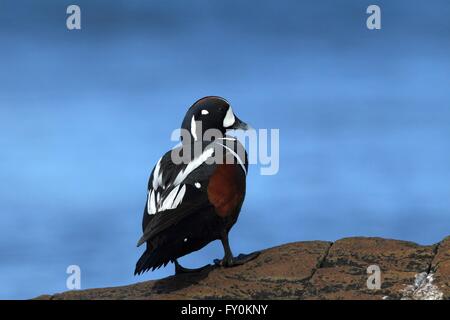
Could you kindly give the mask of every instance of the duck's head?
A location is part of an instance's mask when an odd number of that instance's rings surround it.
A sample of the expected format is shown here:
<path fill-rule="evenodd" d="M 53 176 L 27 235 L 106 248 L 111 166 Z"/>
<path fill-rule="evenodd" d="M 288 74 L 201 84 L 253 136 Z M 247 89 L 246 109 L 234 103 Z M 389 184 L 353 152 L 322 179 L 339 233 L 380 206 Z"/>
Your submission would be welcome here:
<path fill-rule="evenodd" d="M 225 136 L 226 130 L 235 130 L 240 129 L 245 130 L 249 129 L 249 126 L 235 115 L 231 105 L 223 98 L 216 96 L 207 96 L 196 101 L 188 110 L 183 120 L 181 128 L 185 130 L 190 134 L 192 141 L 196 141 L 204 137 L 204 133 L 208 130 L 213 129 Z"/>

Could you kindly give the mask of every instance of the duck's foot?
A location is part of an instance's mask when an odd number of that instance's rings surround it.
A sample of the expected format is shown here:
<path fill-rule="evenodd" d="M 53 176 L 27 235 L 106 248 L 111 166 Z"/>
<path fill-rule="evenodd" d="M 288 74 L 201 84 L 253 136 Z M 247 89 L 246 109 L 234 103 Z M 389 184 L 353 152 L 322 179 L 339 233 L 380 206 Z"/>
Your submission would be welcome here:
<path fill-rule="evenodd" d="M 209 264 L 204 266 L 200 268 L 193 269 L 185 268 L 180 265 L 177 260 L 174 261 L 175 267 L 175 275 L 183 274 L 196 273 L 201 272 L 208 269 L 212 267 L 213 266 Z"/>
<path fill-rule="evenodd" d="M 258 257 L 261 252 L 257 251 L 249 254 L 240 254 L 236 257 L 228 256 L 230 257 L 225 257 L 222 259 L 215 259 L 214 262 L 216 266 L 229 267 L 231 267 L 241 265 L 246 263 Z"/>

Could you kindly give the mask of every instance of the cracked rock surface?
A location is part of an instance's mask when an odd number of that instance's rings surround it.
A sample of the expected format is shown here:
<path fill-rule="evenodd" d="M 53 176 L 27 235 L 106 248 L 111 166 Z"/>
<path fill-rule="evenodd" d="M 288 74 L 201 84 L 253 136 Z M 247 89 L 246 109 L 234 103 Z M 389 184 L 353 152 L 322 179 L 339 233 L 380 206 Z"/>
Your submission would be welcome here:
<path fill-rule="evenodd" d="M 261 299 L 450 299 L 450 236 L 437 244 L 429 246 L 422 246 L 411 242 L 378 238 L 353 237 L 339 240 L 333 243 L 321 241 L 295 242 L 264 250 L 258 258 L 243 265 L 227 269 L 214 267 L 200 273 L 180 275 L 118 287 L 71 291 L 53 295 L 43 295 L 36 299 Z M 366 268 L 374 264 L 380 268 L 380 289 L 368 289 L 367 282 L 369 275 Z"/>

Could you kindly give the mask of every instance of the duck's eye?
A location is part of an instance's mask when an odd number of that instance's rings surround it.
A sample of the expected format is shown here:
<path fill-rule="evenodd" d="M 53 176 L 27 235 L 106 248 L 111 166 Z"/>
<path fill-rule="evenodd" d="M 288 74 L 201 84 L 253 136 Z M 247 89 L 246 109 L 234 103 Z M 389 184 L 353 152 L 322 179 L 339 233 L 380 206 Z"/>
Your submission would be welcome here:
<path fill-rule="evenodd" d="M 203 115 L 207 115 L 210 113 L 206 110 L 202 110 L 201 113 Z"/>

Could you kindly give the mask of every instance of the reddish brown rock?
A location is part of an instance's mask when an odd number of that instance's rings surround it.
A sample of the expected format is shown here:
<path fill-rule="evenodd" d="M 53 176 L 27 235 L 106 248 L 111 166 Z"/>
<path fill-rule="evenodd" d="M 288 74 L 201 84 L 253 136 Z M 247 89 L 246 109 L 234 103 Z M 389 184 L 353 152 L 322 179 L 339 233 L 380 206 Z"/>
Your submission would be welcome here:
<path fill-rule="evenodd" d="M 444 299 L 449 300 L 450 298 L 450 236 L 442 241 L 437 247 L 437 252 L 433 262 L 431 271 L 435 273 L 435 279 L 436 283 L 439 288 L 443 293 Z"/>
<path fill-rule="evenodd" d="M 415 275 L 422 272 L 428 272 L 432 260 L 434 256 L 434 246 L 420 246 L 411 242 L 373 238 L 348 238 L 336 241 L 331 248 L 325 262 L 320 269 L 316 272 L 311 280 L 311 297 L 318 299 L 381 299 L 386 296 L 394 300 L 402 297 L 402 289 L 414 283 Z M 381 290 L 374 290 L 368 289 L 367 282 L 369 275 L 366 269 L 372 265 L 378 266 L 381 272 Z"/>
<path fill-rule="evenodd" d="M 198 274 L 173 276 L 158 280 L 149 281 L 120 287 L 72 291 L 50 296 L 42 296 L 37 299 L 222 299 L 226 298 L 233 299 L 379 299 L 449 298 L 450 248 L 450 236 L 437 246 L 422 246 L 409 242 L 376 238 L 348 238 L 339 240 L 334 243 L 319 241 L 292 243 L 264 250 L 258 258 L 241 266 L 224 269 L 215 267 Z M 373 290 L 367 288 L 367 268 L 371 265 L 378 265 L 381 271 L 381 289 Z"/>

